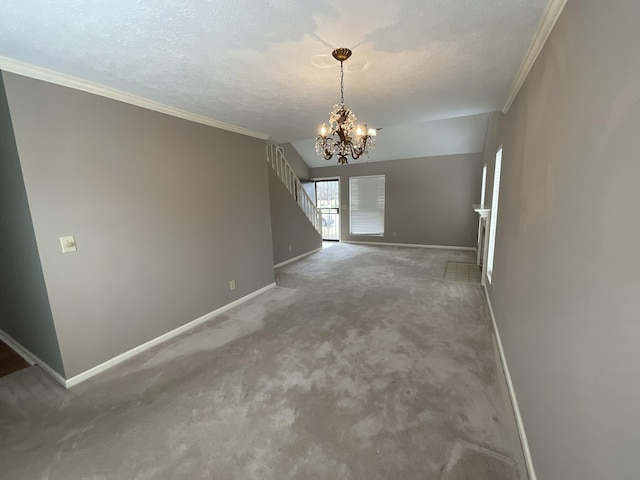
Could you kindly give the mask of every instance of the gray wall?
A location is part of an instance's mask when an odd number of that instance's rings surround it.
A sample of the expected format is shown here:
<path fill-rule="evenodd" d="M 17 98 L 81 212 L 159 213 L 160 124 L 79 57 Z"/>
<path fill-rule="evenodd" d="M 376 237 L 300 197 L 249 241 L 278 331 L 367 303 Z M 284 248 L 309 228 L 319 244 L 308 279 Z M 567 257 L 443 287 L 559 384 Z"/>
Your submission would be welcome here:
<path fill-rule="evenodd" d="M 34 233 L 9 111 L 4 89 L 4 83 L 0 74 L 0 329 L 22 345 L 62 375 L 65 375 L 42 271 Z"/>
<path fill-rule="evenodd" d="M 365 163 L 358 159 L 350 165 L 314 168 L 310 171 L 314 178 L 340 177 L 341 191 L 341 240 L 346 241 L 363 241 L 431 245 L 476 247 L 478 217 L 470 205 L 479 202 L 481 186 L 482 153 Z M 351 236 L 349 228 L 349 176 L 386 174 L 385 195 L 385 236 Z"/>
<path fill-rule="evenodd" d="M 273 253 L 273 263 L 278 264 L 295 257 L 322 247 L 322 237 L 315 229 L 275 172 L 269 166 L 269 182 Z M 291 245 L 291 251 L 288 250 Z"/>
<path fill-rule="evenodd" d="M 489 290 L 527 433 L 538 478 L 546 480 L 639 479 L 640 413 L 640 222 L 640 155 L 640 27 L 640 1 L 569 0 L 542 52 L 511 109 L 502 122 L 503 164 L 493 283 Z"/>
<path fill-rule="evenodd" d="M 303 158 L 299 154 L 295 148 L 289 143 L 279 145 L 284 149 L 284 154 L 286 159 L 296 175 L 299 179 L 304 180 L 309 180 L 311 177 L 310 170 Z"/>
<path fill-rule="evenodd" d="M 273 269 L 265 141 L 201 125 L 90 94 L 10 74 L 3 74 L 41 262 L 67 378 L 79 373 L 273 282 Z M 78 252 L 62 255 L 58 236 L 75 234 Z M 229 291 L 229 280 L 236 280 L 237 290 Z"/>

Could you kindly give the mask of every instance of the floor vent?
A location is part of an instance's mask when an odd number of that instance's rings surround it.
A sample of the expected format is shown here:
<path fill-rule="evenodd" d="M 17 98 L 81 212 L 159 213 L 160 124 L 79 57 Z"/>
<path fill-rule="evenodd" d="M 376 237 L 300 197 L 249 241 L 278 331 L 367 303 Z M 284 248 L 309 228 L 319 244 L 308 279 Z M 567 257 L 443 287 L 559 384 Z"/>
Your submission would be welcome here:
<path fill-rule="evenodd" d="M 473 284 L 480 284 L 481 278 L 481 270 L 479 266 L 474 263 L 465 263 L 448 261 L 446 267 L 444 275 L 444 280 L 453 282 Z"/>

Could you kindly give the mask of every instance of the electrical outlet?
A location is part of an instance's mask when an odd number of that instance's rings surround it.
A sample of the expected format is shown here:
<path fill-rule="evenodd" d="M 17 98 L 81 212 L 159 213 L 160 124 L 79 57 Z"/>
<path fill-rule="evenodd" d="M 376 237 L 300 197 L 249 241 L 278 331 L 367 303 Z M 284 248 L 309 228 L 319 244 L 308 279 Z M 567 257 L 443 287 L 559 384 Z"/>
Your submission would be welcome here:
<path fill-rule="evenodd" d="M 60 237 L 60 240 L 62 248 L 62 252 L 65 253 L 76 252 L 77 248 L 74 236 L 63 236 L 65 237 Z"/>
<path fill-rule="evenodd" d="M 395 237 L 396 237 L 396 232 L 394 232 L 396 231 L 392 232 L 392 236 Z"/>
<path fill-rule="evenodd" d="M 230 290 L 235 290 L 236 286 L 236 284 L 235 280 L 231 280 L 229 283 L 229 286 Z"/>
<path fill-rule="evenodd" d="M 290 244 L 288 247 L 289 252 L 290 251 L 292 251 L 292 247 Z"/>

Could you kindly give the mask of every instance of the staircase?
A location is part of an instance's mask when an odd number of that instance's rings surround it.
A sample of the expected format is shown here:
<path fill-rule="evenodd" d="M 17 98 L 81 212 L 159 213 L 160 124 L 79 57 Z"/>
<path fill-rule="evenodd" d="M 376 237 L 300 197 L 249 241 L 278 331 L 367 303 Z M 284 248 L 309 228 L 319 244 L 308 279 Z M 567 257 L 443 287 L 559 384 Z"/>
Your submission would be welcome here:
<path fill-rule="evenodd" d="M 284 156 L 284 149 L 275 144 L 267 143 L 267 160 L 287 189 L 319 234 L 322 235 L 322 217 L 321 212 L 317 209 L 315 204 L 307 193 L 303 186 Z"/>

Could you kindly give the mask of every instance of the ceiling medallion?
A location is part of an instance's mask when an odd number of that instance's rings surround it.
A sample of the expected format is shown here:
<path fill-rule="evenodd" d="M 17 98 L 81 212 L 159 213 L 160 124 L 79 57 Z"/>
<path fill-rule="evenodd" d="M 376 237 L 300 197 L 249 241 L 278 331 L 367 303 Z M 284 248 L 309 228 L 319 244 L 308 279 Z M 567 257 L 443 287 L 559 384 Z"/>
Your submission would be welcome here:
<path fill-rule="evenodd" d="M 338 164 L 348 164 L 347 155 L 355 160 L 363 155 L 368 155 L 370 150 L 375 147 L 376 129 L 368 129 L 366 124 L 362 125 L 355 125 L 356 118 L 353 112 L 344 105 L 344 75 L 343 62 L 350 58 L 352 52 L 347 48 L 337 48 L 332 53 L 333 57 L 340 62 L 340 88 L 341 96 L 340 103 L 334 106 L 329 119 L 329 124 L 323 124 L 315 144 L 316 152 L 326 160 L 331 159 L 334 155 L 338 155 Z"/>

